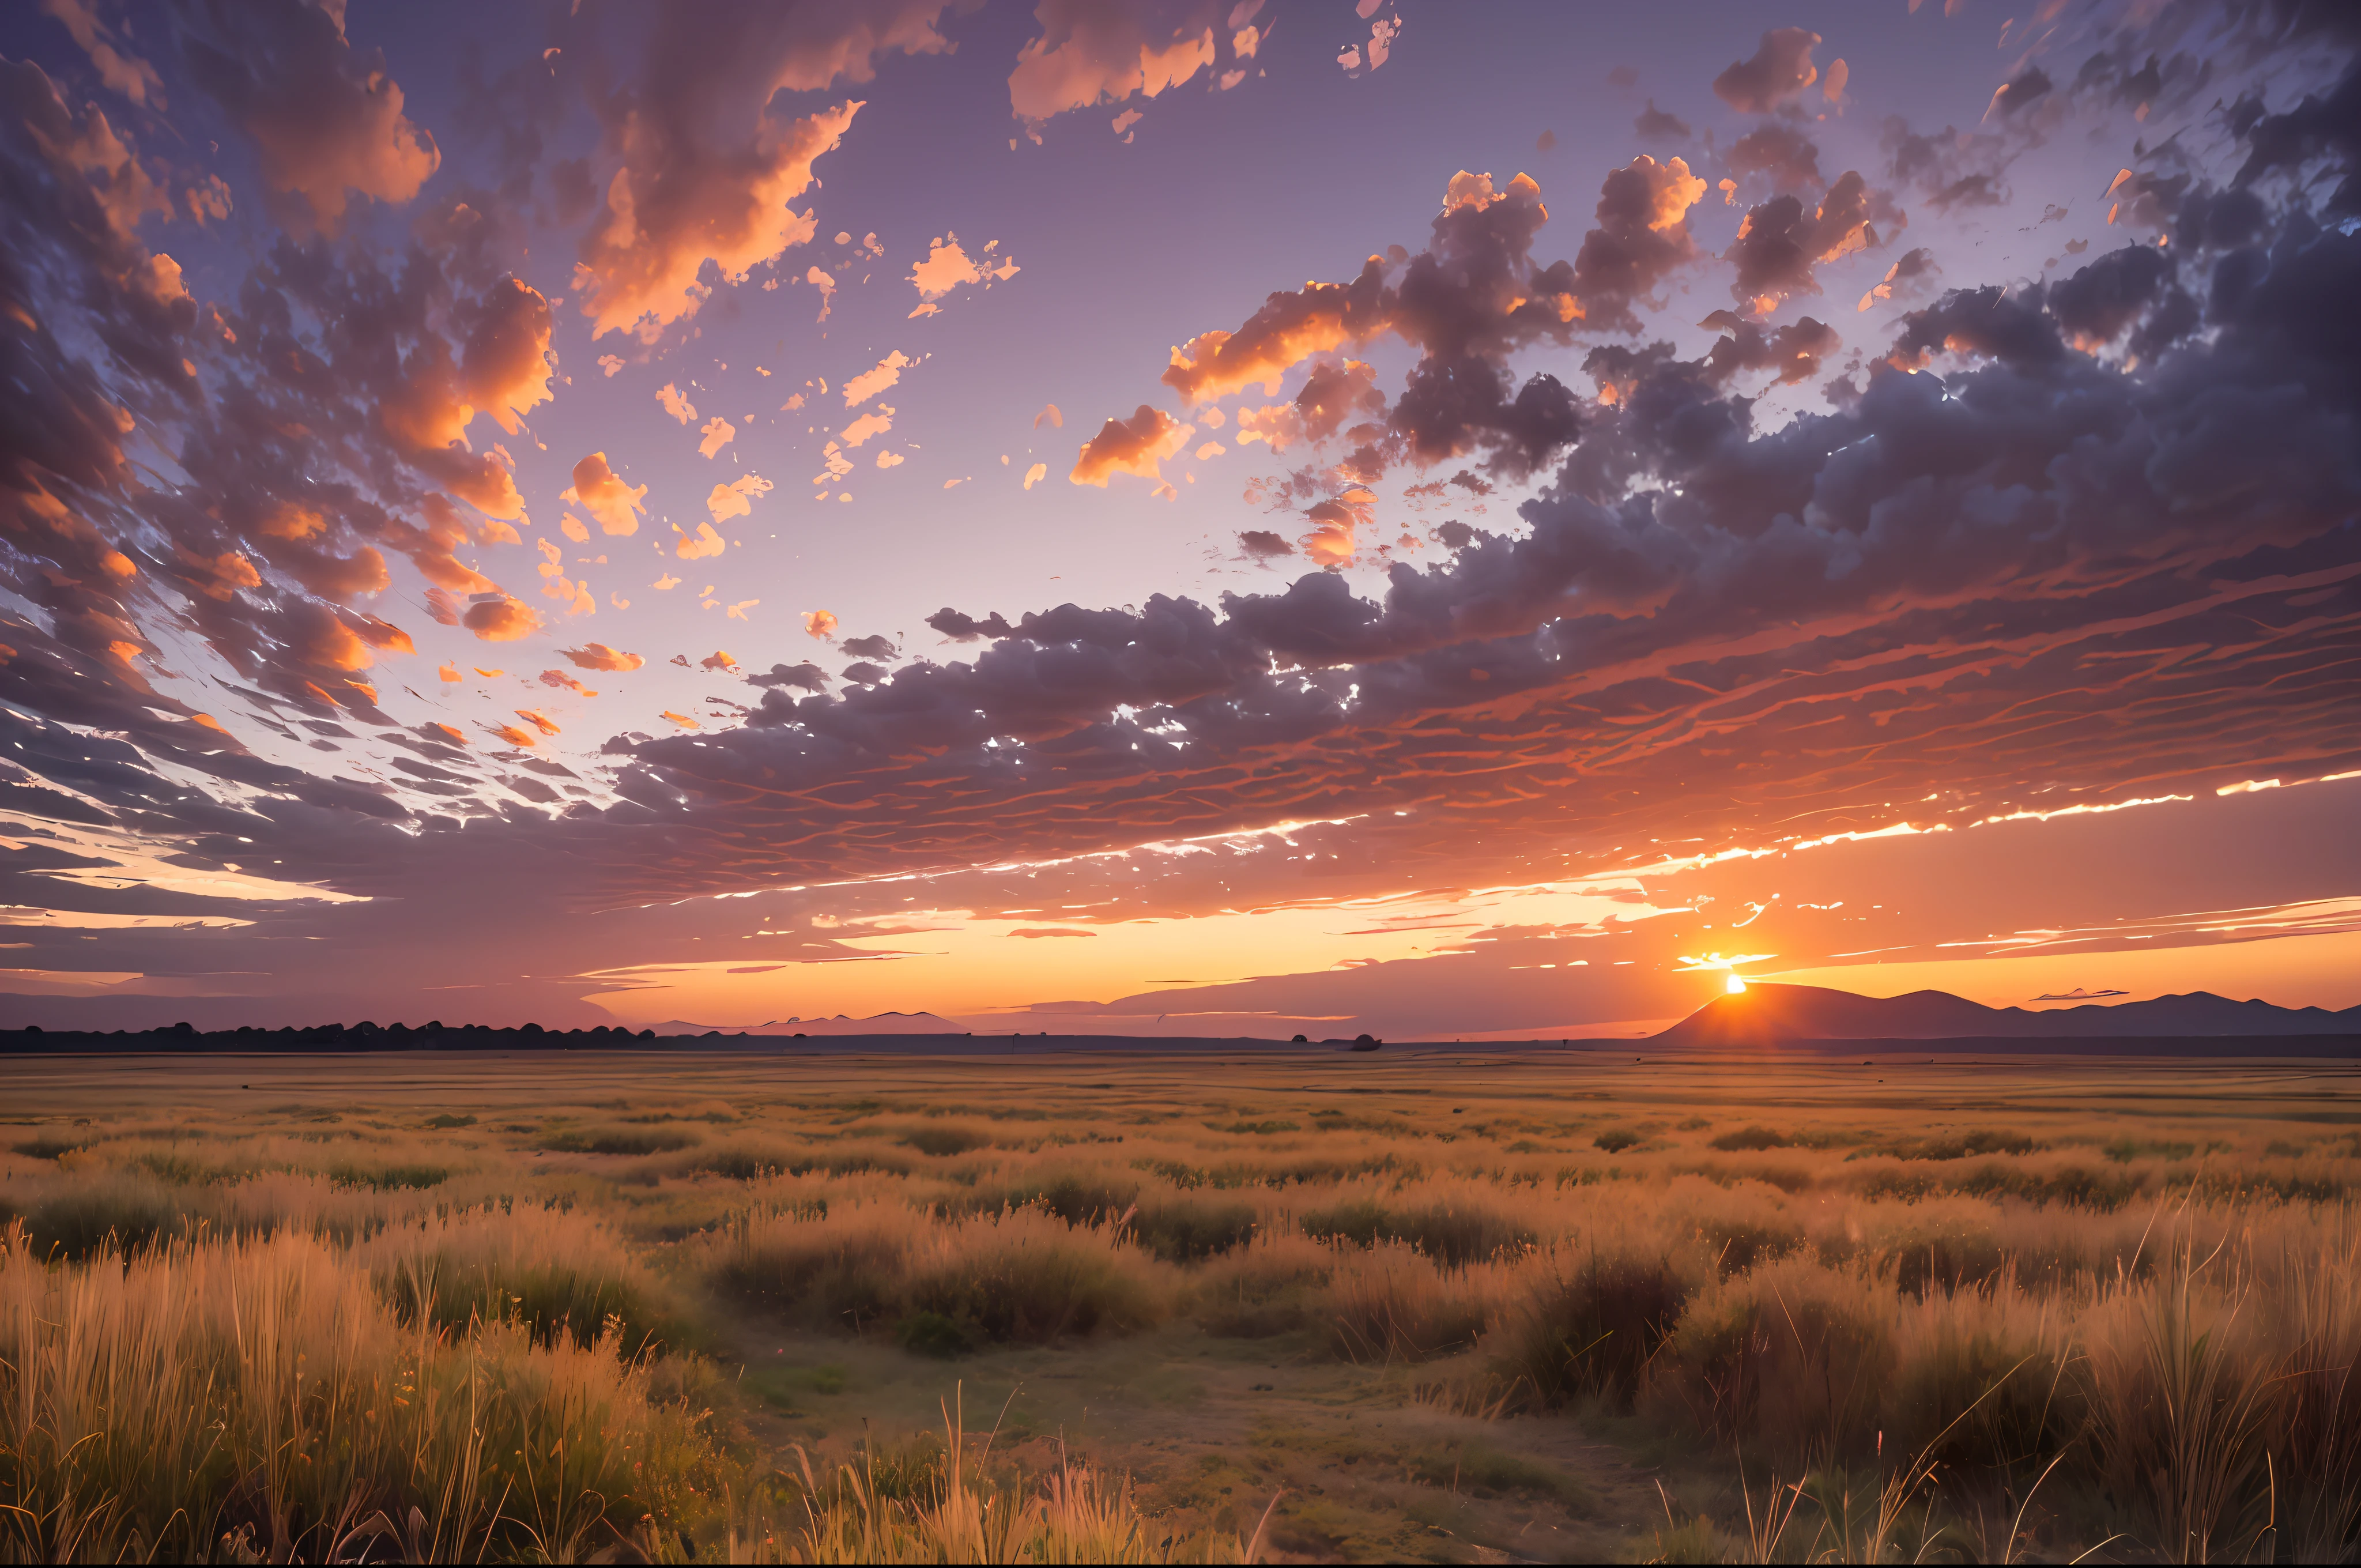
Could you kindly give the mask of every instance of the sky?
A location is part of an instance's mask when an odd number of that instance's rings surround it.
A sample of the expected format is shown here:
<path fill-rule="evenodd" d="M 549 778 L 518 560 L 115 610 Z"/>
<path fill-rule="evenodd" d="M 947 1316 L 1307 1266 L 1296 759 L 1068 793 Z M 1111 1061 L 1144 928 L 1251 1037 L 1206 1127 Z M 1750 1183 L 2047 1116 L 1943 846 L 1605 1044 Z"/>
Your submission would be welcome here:
<path fill-rule="evenodd" d="M 1363 0 L 873 0 L 658 7 L 40 0 L 0 16 L 0 1013 L 54 1029 L 424 1022 L 741 1029 L 920 1012 L 971 1031 L 1472 1039 L 1639 1035 L 1747 977 L 2038 1007 L 2205 989 L 2299 1007 L 2361 1005 L 2361 27 L 2340 5 L 1977 0 L 1660 7 Z"/>

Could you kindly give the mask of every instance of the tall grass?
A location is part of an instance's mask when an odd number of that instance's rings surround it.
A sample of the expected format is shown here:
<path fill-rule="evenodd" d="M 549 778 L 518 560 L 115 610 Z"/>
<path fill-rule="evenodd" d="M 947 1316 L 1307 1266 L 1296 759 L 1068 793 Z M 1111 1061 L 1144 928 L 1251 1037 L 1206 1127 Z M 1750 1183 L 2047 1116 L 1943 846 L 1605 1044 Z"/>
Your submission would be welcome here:
<path fill-rule="evenodd" d="M 620 1355 L 613 1330 L 592 1340 L 537 1342 L 522 1323 L 479 1321 L 456 1332 L 399 1318 L 357 1260 L 313 1236 L 169 1242 L 131 1256 L 104 1245 L 76 1265 L 45 1266 L 18 1225 L 0 1246 L 0 1552 L 17 1561 L 206 1559 L 218 1555 L 342 1560 L 365 1539 L 390 1534 L 436 1559 L 533 1553 L 570 1559 L 698 1510 L 719 1471 L 697 1413 L 665 1387 L 658 1365 Z"/>
<path fill-rule="evenodd" d="M 1199 1107 L 1073 1091 L 982 1093 L 946 1106 L 881 1089 L 873 1101 L 572 1104 L 470 1115 L 291 1106 L 244 1119 L 190 1113 L 35 1125 L 0 1158 L 0 1555 L 17 1557 L 269 1554 L 565 1555 L 657 1529 L 713 1539 L 724 1485 L 745 1490 L 688 1393 L 741 1316 L 949 1357 L 1178 1330 L 1268 1342 L 1254 1355 L 1395 1367 L 1453 1409 L 1595 1421 L 1743 1466 L 1729 1508 L 1670 1527 L 1666 1550 L 1760 1554 L 2080 1552 L 2115 1534 L 2152 1557 L 2349 1559 L 2361 1542 L 2361 1140 L 2292 1117 L 2268 1128 L 2042 1111 L 2022 1126 L 1883 1115 L 1875 1127 L 1752 1108 L 1712 1116 L 1543 1101 L 1462 1115 L 1431 1101 L 1205 1097 Z M 954 1431 L 939 1464 L 807 1475 L 743 1549 L 798 1560 L 1164 1552 L 1119 1481 L 1077 1465 L 1027 1480 L 990 1470 Z"/>

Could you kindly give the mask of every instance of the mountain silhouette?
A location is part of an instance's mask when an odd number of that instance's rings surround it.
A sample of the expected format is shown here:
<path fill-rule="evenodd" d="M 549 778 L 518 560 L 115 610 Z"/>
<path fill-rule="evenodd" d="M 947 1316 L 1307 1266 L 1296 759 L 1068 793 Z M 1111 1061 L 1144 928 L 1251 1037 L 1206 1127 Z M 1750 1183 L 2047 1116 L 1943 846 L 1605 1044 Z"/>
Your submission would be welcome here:
<path fill-rule="evenodd" d="M 1714 1000 L 1652 1040 L 1666 1046 L 1749 1046 L 1788 1040 L 1990 1037 L 2058 1038 L 2261 1036 L 2361 1034 L 2361 1005 L 2337 1012 L 2313 1007 L 2287 1009 L 2257 1000 L 2240 1002 L 2202 991 L 2133 1003 L 2032 1011 L 2020 1007 L 1993 1008 L 1940 991 L 1925 990 L 1890 998 L 1869 997 L 1828 988 L 1765 982 Z"/>

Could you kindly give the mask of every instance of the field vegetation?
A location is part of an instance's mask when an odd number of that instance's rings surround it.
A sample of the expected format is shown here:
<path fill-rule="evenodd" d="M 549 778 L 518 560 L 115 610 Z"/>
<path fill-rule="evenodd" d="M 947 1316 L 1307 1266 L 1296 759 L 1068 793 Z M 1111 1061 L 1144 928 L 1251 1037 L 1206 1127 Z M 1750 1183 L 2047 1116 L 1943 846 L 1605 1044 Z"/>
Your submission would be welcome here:
<path fill-rule="evenodd" d="M 2361 1074 L 2334 1066 L 1754 1061 L 1441 1052 L 1404 1057 L 851 1058 L 15 1060 L 0 1074 L 0 1556 L 11 1560 L 1189 1561 L 1392 1559 L 2346 1561 L 2361 1543 Z"/>

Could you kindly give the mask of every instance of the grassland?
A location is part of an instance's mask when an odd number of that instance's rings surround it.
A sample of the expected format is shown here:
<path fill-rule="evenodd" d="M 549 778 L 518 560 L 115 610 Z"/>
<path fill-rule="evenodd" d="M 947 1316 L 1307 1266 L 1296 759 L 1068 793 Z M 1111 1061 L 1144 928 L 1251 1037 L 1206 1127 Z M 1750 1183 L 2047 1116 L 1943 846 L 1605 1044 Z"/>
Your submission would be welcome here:
<path fill-rule="evenodd" d="M 2351 1560 L 2361 1533 L 2361 1072 L 2336 1063 L 1718 1058 L 1389 1050 L 1380 1055 L 900 1057 L 406 1056 L 0 1060 L 0 1557 L 79 1559 L 1132 1560 Z"/>

